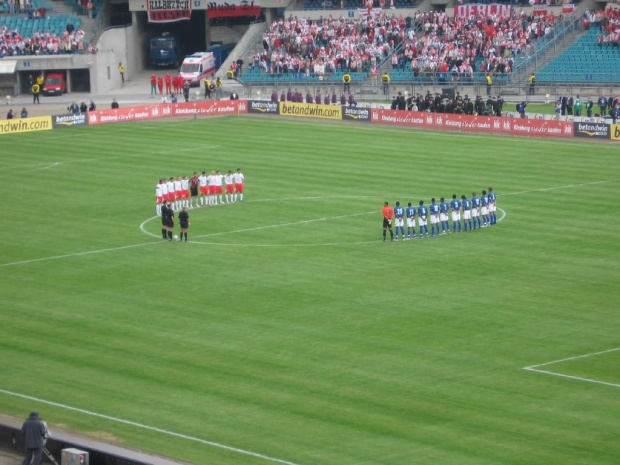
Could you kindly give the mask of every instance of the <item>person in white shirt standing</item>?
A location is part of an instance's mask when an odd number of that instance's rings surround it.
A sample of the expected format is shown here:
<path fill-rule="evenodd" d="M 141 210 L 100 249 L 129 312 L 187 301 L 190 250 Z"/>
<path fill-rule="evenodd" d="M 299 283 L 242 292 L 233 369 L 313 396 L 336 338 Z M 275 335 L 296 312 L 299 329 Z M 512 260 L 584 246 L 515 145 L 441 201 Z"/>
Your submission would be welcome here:
<path fill-rule="evenodd" d="M 244 195 L 244 176 L 242 173 L 240 168 L 238 168 L 236 173 L 233 174 L 233 178 L 235 186 L 235 192 L 233 198 L 233 202 L 237 202 L 237 195 L 241 196 L 240 197 L 240 201 L 243 201 Z"/>
<path fill-rule="evenodd" d="M 174 181 L 175 195 L 175 200 L 173 208 L 176 211 L 180 210 L 182 205 L 183 200 L 183 194 L 181 176 L 178 176 L 176 180 Z"/>
<path fill-rule="evenodd" d="M 189 181 L 186 176 L 182 176 L 184 177 L 181 179 L 182 203 L 181 207 L 187 207 L 191 208 L 190 204 L 189 203 Z"/>
<path fill-rule="evenodd" d="M 166 182 L 167 187 L 168 191 L 168 196 L 167 200 L 171 203 L 175 201 L 175 187 L 174 178 L 170 177 L 169 181 Z"/>
<path fill-rule="evenodd" d="M 224 204 L 222 192 L 223 194 L 223 191 L 222 186 L 224 177 L 218 169 L 214 177 L 215 188 L 216 186 L 215 193 L 215 205 L 217 205 L 217 198 L 219 195 L 219 200 L 220 204 Z"/>
<path fill-rule="evenodd" d="M 198 177 L 200 189 L 200 204 L 198 205 L 202 206 L 205 205 L 205 198 L 207 198 L 207 206 L 208 204 L 208 178 L 206 174 L 206 171 L 202 171 L 202 174 Z"/>
<path fill-rule="evenodd" d="M 224 179 L 226 190 L 226 203 L 231 203 L 234 192 L 233 177 L 232 171 L 230 169 L 225 176 Z"/>
<path fill-rule="evenodd" d="M 216 189 L 215 182 L 215 171 L 212 170 L 210 174 L 209 174 L 207 178 L 208 184 L 208 205 L 212 206 L 216 205 L 215 200 L 215 193 Z"/>
<path fill-rule="evenodd" d="M 162 185 L 163 181 L 161 178 L 156 186 L 156 212 L 157 216 L 161 216 L 161 205 L 163 200 L 162 193 Z"/>

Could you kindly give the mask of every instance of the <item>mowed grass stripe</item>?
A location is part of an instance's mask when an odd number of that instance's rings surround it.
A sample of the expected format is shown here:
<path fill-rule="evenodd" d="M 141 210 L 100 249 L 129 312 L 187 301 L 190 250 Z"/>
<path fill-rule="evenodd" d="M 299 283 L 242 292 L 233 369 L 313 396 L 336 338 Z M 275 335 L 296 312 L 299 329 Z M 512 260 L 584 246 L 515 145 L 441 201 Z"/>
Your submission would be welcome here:
<path fill-rule="evenodd" d="M 27 200 L 30 223 L 10 224 L 9 235 L 26 228 L 47 239 L 48 249 L 88 248 L 95 245 L 147 239 L 136 226 L 154 213 L 153 193 L 156 180 L 163 175 L 191 174 L 185 170 L 242 167 L 248 178 L 247 203 L 192 212 L 192 236 L 375 210 L 386 200 L 416 201 L 434 195 L 467 194 L 493 184 L 508 215 L 506 222 L 487 230 L 419 242 L 304 249 L 221 248 L 187 244 L 161 244 L 151 251 L 135 249 L 5 270 L 0 322 L 10 336 L 0 347 L 7 360 L 10 388 L 87 406 L 93 410 L 211 439 L 300 463 L 408 464 L 413 456 L 432 463 L 567 463 L 577 457 L 589 463 L 610 463 L 619 451 L 606 432 L 619 407 L 617 399 L 609 393 L 582 386 L 521 371 L 522 367 L 580 350 L 586 352 L 614 345 L 612 302 L 617 295 L 617 257 L 611 236 L 599 233 L 617 225 L 606 213 L 613 203 L 614 183 L 501 197 L 505 193 L 602 180 L 618 173 L 613 152 L 594 145 L 587 156 L 563 142 L 445 136 L 400 129 L 381 132 L 364 126 L 229 118 L 162 124 L 162 130 L 140 129 L 142 125 L 85 129 L 109 136 L 112 147 L 93 146 L 93 158 L 127 150 L 128 159 L 67 164 L 67 173 L 81 180 L 54 204 L 80 218 L 76 233 L 61 233 L 73 223 L 49 212 L 50 204 Z M 218 242 L 281 244 L 333 242 L 381 237 L 380 214 L 213 237 Z M 107 431 L 126 443 L 198 463 L 249 463 L 246 458 L 100 420 L 51 409 L 45 415 L 82 430 Z M 207 141 L 223 148 L 199 154 L 189 151 L 153 156 L 173 145 L 188 147 Z M 251 200 L 313 196 L 368 195 L 373 197 L 255 202 Z M 0 396 L 0 409 L 19 415 L 32 406 Z M 33 253 L 27 237 L 9 252 L 18 258 Z M 33 372 L 44 372 L 50 381 L 34 389 L 29 381 Z M 158 232 L 157 221 L 148 230 Z"/>

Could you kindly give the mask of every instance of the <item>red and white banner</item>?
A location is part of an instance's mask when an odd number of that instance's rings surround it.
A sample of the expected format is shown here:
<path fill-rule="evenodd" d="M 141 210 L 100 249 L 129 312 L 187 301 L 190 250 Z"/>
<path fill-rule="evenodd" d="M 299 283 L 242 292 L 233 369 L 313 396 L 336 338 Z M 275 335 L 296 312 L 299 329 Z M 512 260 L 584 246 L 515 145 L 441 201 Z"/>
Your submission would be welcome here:
<path fill-rule="evenodd" d="M 212 101 L 194 102 L 171 104 L 162 104 L 95 111 L 88 113 L 88 123 L 91 125 L 148 120 L 166 117 L 182 116 L 205 115 L 226 115 L 244 113 L 248 112 L 247 100 L 222 100 L 220 101 Z"/>
<path fill-rule="evenodd" d="M 174 22 L 184 20 L 189 20 L 191 17 L 191 10 L 192 0 L 146 0 L 149 22 L 163 23 L 168 22 Z"/>
<path fill-rule="evenodd" d="M 371 118 L 373 123 L 396 125 L 404 125 L 426 129 L 445 130 L 456 132 L 477 132 L 536 137 L 573 137 L 573 125 L 569 122 L 546 121 L 531 119 L 522 119 L 503 117 L 496 117 L 433 113 L 372 109 Z"/>
<path fill-rule="evenodd" d="M 562 7 L 562 14 L 566 14 L 573 13 L 575 10 L 575 5 L 573 4 L 563 4 Z"/>
<path fill-rule="evenodd" d="M 513 5 L 493 4 L 467 4 L 463 5 L 457 5 L 454 10 L 454 17 L 468 17 L 472 15 L 479 15 L 488 16 L 492 15 L 507 16 L 511 16 L 514 10 Z"/>
<path fill-rule="evenodd" d="M 260 0 L 231 0 L 221 1 L 209 1 L 207 4 L 208 18 L 236 17 L 249 16 L 259 17 L 261 14 Z"/>
<path fill-rule="evenodd" d="M 533 13 L 532 11 L 533 16 L 546 16 L 548 13 L 547 6 L 545 5 L 535 5 L 533 8 Z"/>

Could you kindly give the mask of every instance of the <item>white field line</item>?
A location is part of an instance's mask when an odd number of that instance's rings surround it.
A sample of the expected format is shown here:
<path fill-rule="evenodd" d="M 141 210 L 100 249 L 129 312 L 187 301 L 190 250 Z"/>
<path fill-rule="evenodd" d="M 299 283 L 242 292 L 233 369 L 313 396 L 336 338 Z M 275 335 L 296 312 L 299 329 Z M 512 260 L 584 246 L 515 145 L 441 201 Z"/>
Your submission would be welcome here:
<path fill-rule="evenodd" d="M 67 405 L 2 389 L 0 389 L 0 393 L 33 401 L 48 405 L 107 420 L 132 426 L 170 436 L 226 450 L 232 452 L 249 456 L 276 463 L 287 465 L 296 465 L 295 463 L 246 450 L 229 446 L 215 442 L 159 428 L 136 422 L 106 415 L 91 411 Z"/>
<path fill-rule="evenodd" d="M 524 370 L 559 377 L 570 379 L 597 384 L 620 388 L 620 384 L 612 383 L 604 381 L 564 374 L 547 370 L 542 370 L 538 368 L 568 361 L 585 358 L 617 351 L 620 351 L 620 347 L 602 351 L 575 356 L 543 363 L 522 368 Z"/>
<path fill-rule="evenodd" d="M 20 265 L 67 258 L 81 256 L 97 254 L 107 252 L 122 250 L 141 247 L 162 243 L 164 241 L 152 241 L 143 243 L 96 250 L 81 252 L 59 255 L 39 258 L 20 261 L 6 263 L 0 264 L 0 268 Z"/>
<path fill-rule="evenodd" d="M 305 247 L 318 247 L 341 246 L 350 246 L 370 244 L 382 242 L 380 238 L 376 240 L 352 242 L 315 243 L 293 244 L 250 244 L 228 243 L 207 242 L 191 240 L 190 243 L 214 246 L 241 247 L 267 247 L 282 248 Z M 503 220 L 507 215 L 506 211 L 499 207 L 497 208 L 503 213 L 497 221 L 499 222 Z M 371 213 L 376 214 L 381 212 L 376 211 L 374 212 L 370 212 L 344 216 L 333 218 L 341 218 L 351 216 L 357 216 Z M 207 235 L 205 236 L 196 236 L 199 238 L 213 236 L 211 235 Z M 314 220 L 300 222 L 302 223 L 313 222 Z M 155 236 L 156 235 L 147 232 L 147 234 Z M 226 234 L 224 233 L 218 233 L 212 235 Z M 300 223 L 291 223 L 295 225 Z M 272 227 L 276 227 L 279 225 L 275 225 Z M 236 232 L 244 232 L 245 230 Z"/>
<path fill-rule="evenodd" d="M 597 181 L 586 183 L 567 185 L 563 186 L 551 187 L 541 189 L 537 189 L 524 191 L 514 192 L 510 193 L 498 194 L 498 197 L 502 196 L 517 195 L 536 192 L 542 192 L 554 190 L 565 189 L 584 186 L 600 184 L 613 182 L 616 180 L 604 180 L 602 181 Z"/>

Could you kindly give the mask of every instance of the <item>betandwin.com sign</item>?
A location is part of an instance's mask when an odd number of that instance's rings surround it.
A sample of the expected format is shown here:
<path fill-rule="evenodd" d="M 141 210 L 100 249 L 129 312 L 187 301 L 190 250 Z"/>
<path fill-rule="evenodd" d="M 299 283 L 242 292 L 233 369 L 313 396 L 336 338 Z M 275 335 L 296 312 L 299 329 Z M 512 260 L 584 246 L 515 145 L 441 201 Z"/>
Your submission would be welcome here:
<path fill-rule="evenodd" d="M 84 114 L 72 114 L 56 115 L 52 116 L 52 122 L 54 129 L 63 128 L 68 128 L 78 126 L 83 126 L 88 125 L 88 116 L 85 112 Z"/>
<path fill-rule="evenodd" d="M 370 113 L 370 108 L 362 108 L 342 106 L 342 116 L 343 120 L 350 120 L 366 122 L 370 122 L 371 118 Z"/>
<path fill-rule="evenodd" d="M 284 116 L 305 117 L 312 118 L 333 119 L 338 120 L 342 119 L 342 108 L 339 106 L 332 106 L 328 105 L 312 104 L 289 102 L 279 102 L 280 114 Z"/>
<path fill-rule="evenodd" d="M 599 138 L 606 139 L 610 139 L 610 125 L 603 123 L 598 123 L 576 122 L 574 125 L 574 133 L 576 137 Z"/>
<path fill-rule="evenodd" d="M 249 100 L 248 104 L 249 113 L 258 113 L 279 114 L 279 106 L 277 102 L 264 101 L 256 100 Z"/>
<path fill-rule="evenodd" d="M 37 117 L 6 120 L 0 120 L 0 135 L 3 134 L 19 133 L 48 130 L 52 130 L 52 121 L 50 116 L 46 116 L 44 117 Z"/>

